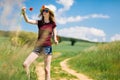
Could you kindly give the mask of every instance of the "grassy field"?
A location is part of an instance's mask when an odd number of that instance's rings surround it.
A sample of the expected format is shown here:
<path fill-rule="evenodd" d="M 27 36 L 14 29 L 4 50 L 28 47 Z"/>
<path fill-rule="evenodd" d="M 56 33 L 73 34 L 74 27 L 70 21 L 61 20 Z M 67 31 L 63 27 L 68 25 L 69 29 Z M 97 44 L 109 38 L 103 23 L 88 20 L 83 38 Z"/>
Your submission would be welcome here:
<path fill-rule="evenodd" d="M 9 38 L 7 37 L 0 37 L 0 80 L 27 80 L 26 75 L 22 67 L 22 64 L 25 59 L 29 54 L 32 50 L 34 46 L 23 45 L 21 46 L 16 46 L 12 45 Z M 53 45 L 53 57 L 51 70 L 52 80 L 58 80 L 62 78 L 67 78 L 69 80 L 73 78 L 75 78 L 75 77 L 61 70 L 60 65 L 59 63 L 63 60 L 67 58 L 72 57 L 77 55 L 82 51 L 87 48 L 95 44 L 91 43 L 81 42 L 78 42 L 74 45 L 76 46 L 71 46 L 70 42 L 66 42 L 64 41 L 58 45 Z M 31 80 L 37 80 L 37 78 L 35 72 L 35 66 L 37 63 L 42 61 L 42 59 L 40 58 L 36 60 L 31 67 Z"/>
<path fill-rule="evenodd" d="M 77 70 L 75 71 L 81 72 L 87 75 L 96 80 L 119 80 L 120 78 L 120 56 L 120 49 L 119 51 L 120 46 L 120 42 L 113 42 L 104 44 L 100 44 L 84 42 L 75 42 L 77 43 L 73 46 L 70 45 L 72 44 L 68 41 L 64 41 L 58 45 L 53 45 L 53 56 L 51 70 L 51 74 L 52 80 L 58 80 L 66 78 L 68 80 L 74 79 L 77 78 L 67 73 L 62 70 L 59 63 L 65 59 L 68 58 L 72 57 L 72 58 L 68 63 L 72 69 Z M 7 37 L 0 37 L 0 80 L 27 80 L 25 72 L 22 67 L 22 63 L 32 50 L 34 46 L 23 45 L 21 46 L 16 46 L 12 45 L 9 38 Z M 31 69 L 31 80 L 37 80 L 37 77 L 35 71 L 35 67 L 37 63 L 42 61 L 42 58 L 40 57 L 34 62 L 30 69 Z"/>
<path fill-rule="evenodd" d="M 120 80 L 120 41 L 118 42 L 113 42 L 106 44 L 100 44 L 96 46 L 93 46 L 88 49 L 87 49 L 82 52 L 80 52 L 80 54 L 72 58 L 68 63 L 71 67 L 73 69 L 79 72 L 81 72 L 92 77 L 93 79 L 98 80 Z M 77 63 L 74 63 L 75 62 Z"/>

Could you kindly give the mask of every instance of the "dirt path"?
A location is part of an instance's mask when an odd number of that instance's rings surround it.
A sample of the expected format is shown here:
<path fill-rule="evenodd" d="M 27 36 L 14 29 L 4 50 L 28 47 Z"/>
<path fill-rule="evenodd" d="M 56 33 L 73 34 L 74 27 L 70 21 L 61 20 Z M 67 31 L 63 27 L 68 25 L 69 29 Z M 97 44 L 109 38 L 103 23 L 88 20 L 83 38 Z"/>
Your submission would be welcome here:
<path fill-rule="evenodd" d="M 67 62 L 70 58 L 67 59 L 63 60 L 65 61 L 60 62 L 60 63 L 62 70 L 63 70 L 69 73 L 69 74 L 73 74 L 72 75 L 77 77 L 79 79 L 74 79 L 75 80 L 93 80 L 81 73 L 78 73 L 74 70 L 70 69 L 68 65 L 67 66 Z M 44 63 L 42 62 L 36 65 L 36 72 L 38 79 L 39 80 L 45 80 L 44 75 L 45 77 L 44 68 Z M 68 80 L 66 79 L 59 79 L 62 80 Z M 73 80 L 73 79 L 72 79 L 72 80 Z"/>
<path fill-rule="evenodd" d="M 36 72 L 38 79 L 39 80 L 45 80 L 44 75 L 45 77 L 44 68 L 44 63 L 42 62 L 37 65 L 36 66 Z"/>
<path fill-rule="evenodd" d="M 68 65 L 67 66 L 67 61 L 71 59 L 69 58 L 67 59 L 66 59 L 60 63 L 62 70 L 63 70 L 69 73 L 70 74 L 71 74 L 77 77 L 78 79 L 79 80 L 94 80 L 92 79 L 91 79 L 87 76 L 81 73 L 78 73 L 74 70 L 70 69 Z"/>
<path fill-rule="evenodd" d="M 42 62 L 36 65 L 36 69 L 37 79 L 40 80 L 45 80 L 44 65 L 44 63 Z M 60 78 L 62 79 L 58 79 L 61 80 L 68 80 L 65 78 Z M 52 79 L 55 80 L 57 79 Z"/>

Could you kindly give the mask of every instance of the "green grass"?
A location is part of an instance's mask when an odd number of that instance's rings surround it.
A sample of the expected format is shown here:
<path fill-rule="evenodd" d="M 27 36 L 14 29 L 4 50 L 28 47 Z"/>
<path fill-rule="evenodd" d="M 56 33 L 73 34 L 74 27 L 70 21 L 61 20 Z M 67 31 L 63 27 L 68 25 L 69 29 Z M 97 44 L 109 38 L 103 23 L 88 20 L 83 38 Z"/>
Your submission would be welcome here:
<path fill-rule="evenodd" d="M 26 75 L 22 67 L 22 64 L 25 58 L 28 54 L 30 51 L 31 47 L 30 46 L 28 50 L 27 48 L 29 47 L 25 45 L 25 46 L 20 47 L 12 46 L 10 43 L 10 42 L 9 38 L 4 37 L 0 37 L 0 80 L 15 80 L 19 79 L 20 80 L 26 80 Z"/>
<path fill-rule="evenodd" d="M 33 45 L 31 46 L 24 45 L 22 46 L 16 46 L 12 45 L 9 38 L 7 37 L 0 37 L 0 80 L 27 80 L 25 72 L 22 66 L 22 62 L 23 63 L 25 59 L 29 54 L 32 50 L 34 46 Z M 70 42 L 63 42 L 58 45 L 53 45 L 53 58 L 52 62 L 51 69 L 52 80 L 58 80 L 62 78 L 67 78 L 68 80 L 71 79 L 75 78 L 75 77 L 67 73 L 62 70 L 61 69 L 60 65 L 59 63 L 66 58 L 78 55 L 82 50 L 88 47 L 94 45 L 91 43 L 79 42 L 74 45 L 76 46 L 72 46 L 71 47 Z M 31 69 L 31 79 L 33 80 L 37 80 L 37 78 L 35 72 L 35 67 L 36 63 L 33 63 L 33 64 L 30 69 Z M 40 58 L 35 62 L 39 62 L 43 60 Z"/>
<path fill-rule="evenodd" d="M 68 63 L 71 67 L 72 68 L 79 72 L 85 73 L 87 75 L 91 77 L 96 80 L 120 80 L 120 42 L 112 42 L 107 44 L 102 45 L 104 44 L 98 44 L 100 45 L 89 48 L 82 52 L 78 55 L 72 58 Z"/>

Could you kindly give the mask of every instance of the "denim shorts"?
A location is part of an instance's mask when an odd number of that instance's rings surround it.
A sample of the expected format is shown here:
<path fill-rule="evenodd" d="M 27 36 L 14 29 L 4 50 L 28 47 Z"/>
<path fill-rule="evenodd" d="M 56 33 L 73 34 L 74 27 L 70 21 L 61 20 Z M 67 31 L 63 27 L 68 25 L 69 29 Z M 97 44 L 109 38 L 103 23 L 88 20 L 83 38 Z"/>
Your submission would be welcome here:
<path fill-rule="evenodd" d="M 33 51 L 34 52 L 39 55 L 43 53 L 43 54 L 50 55 L 52 54 L 52 47 L 50 46 L 41 46 L 39 47 L 35 47 Z"/>

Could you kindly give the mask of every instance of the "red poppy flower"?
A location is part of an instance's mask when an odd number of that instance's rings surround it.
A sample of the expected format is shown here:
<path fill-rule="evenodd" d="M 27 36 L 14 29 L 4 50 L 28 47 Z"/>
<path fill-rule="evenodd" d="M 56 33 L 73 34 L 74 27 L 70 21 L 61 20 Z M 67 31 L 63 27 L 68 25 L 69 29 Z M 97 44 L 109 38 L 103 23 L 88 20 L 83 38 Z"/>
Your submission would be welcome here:
<path fill-rule="evenodd" d="M 34 8 L 30 7 L 29 10 L 32 11 L 33 9 Z"/>
<path fill-rule="evenodd" d="M 43 4 L 42 9 L 45 9 L 45 5 L 44 6 Z"/>

